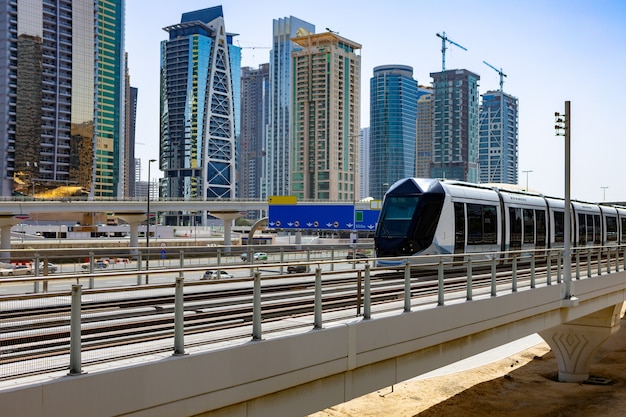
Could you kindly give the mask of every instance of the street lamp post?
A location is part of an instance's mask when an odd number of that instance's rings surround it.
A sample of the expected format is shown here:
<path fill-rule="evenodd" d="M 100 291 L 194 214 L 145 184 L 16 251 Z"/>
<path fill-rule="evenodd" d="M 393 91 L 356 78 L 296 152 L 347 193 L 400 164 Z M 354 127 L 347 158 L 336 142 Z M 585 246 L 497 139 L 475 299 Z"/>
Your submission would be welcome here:
<path fill-rule="evenodd" d="M 521 172 L 526 174 L 526 187 L 524 191 L 528 192 L 529 191 L 528 174 L 533 172 L 533 170 L 524 170 Z"/>
<path fill-rule="evenodd" d="M 603 202 L 607 201 L 606 200 L 606 189 L 610 188 L 607 186 L 602 186 L 600 187 L 603 191 Z"/>
<path fill-rule="evenodd" d="M 570 161 L 571 157 L 570 152 L 571 138 L 570 119 L 571 115 L 570 110 L 570 101 L 565 101 L 565 111 L 562 115 L 558 112 L 555 113 L 555 128 L 557 136 L 564 136 L 565 142 L 565 190 L 564 237 L 563 268 L 565 288 L 564 299 L 572 299 L 571 258 L 571 216 L 570 179 Z"/>
<path fill-rule="evenodd" d="M 150 206 L 151 172 L 151 164 L 157 160 L 153 159 L 150 159 L 148 165 L 147 193 L 147 211 L 146 216 L 147 218 L 146 229 L 146 272 L 149 268 L 149 247 L 150 225 Z M 148 275 L 146 275 L 146 285 L 148 282 Z"/>

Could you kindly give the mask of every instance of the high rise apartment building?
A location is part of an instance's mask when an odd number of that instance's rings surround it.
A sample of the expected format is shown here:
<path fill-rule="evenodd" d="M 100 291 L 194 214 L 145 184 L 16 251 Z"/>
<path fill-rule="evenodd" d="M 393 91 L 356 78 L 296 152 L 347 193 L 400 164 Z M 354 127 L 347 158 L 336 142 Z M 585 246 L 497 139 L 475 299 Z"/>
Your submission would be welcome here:
<path fill-rule="evenodd" d="M 361 57 L 356 53 L 362 45 L 330 32 L 318 34 L 307 34 L 292 39 L 299 47 L 292 52 L 292 96 L 291 131 L 292 144 L 291 153 L 291 192 L 300 199 L 355 201 L 359 191 L 359 172 L 358 167 L 360 128 L 360 83 Z"/>
<path fill-rule="evenodd" d="M 370 127 L 361 128 L 360 146 L 359 171 L 359 199 L 370 197 L 369 191 L 370 187 L 369 185 L 370 171 Z"/>
<path fill-rule="evenodd" d="M 221 5 L 183 14 L 181 22 L 164 28 L 169 34 L 169 39 L 161 42 L 161 89 L 160 168 L 164 176 L 161 180 L 160 187 L 162 196 L 167 198 L 196 199 L 229 198 L 235 197 L 235 144 L 239 120 L 241 48 L 233 45 L 234 34 L 226 32 L 224 17 Z M 179 219 L 165 215 L 166 224 L 178 224 Z"/>
<path fill-rule="evenodd" d="M 261 64 L 258 69 L 247 67 L 241 68 L 241 122 L 238 169 L 238 196 L 247 199 L 258 199 L 262 197 L 262 182 L 265 160 L 266 134 L 269 122 L 269 64 Z"/>
<path fill-rule="evenodd" d="M 518 184 L 518 99 L 499 90 L 497 91 L 489 91 L 482 95 L 482 103 L 480 109 L 479 129 L 480 135 L 479 159 L 480 167 L 480 183 L 499 183 Z"/>
<path fill-rule="evenodd" d="M 430 168 L 432 160 L 433 136 L 433 95 L 431 87 L 419 86 L 417 108 L 416 137 L 416 170 L 415 175 L 419 178 L 430 178 Z"/>
<path fill-rule="evenodd" d="M 431 177 L 460 180 L 477 183 L 479 178 L 478 152 L 479 144 L 478 124 L 479 120 L 479 103 L 478 82 L 481 76 L 464 69 L 458 69 L 429 74 L 433 78 L 434 94 L 433 137 L 433 155 L 431 167 Z"/>
<path fill-rule="evenodd" d="M 264 192 L 263 197 L 274 195 L 287 195 L 291 194 L 290 183 L 290 153 L 291 147 L 290 134 L 291 95 L 292 75 L 291 52 L 297 46 L 291 39 L 303 34 L 315 32 L 315 26 L 298 18 L 292 16 L 273 20 L 272 49 L 270 55 L 270 123 L 267 136 L 266 157 L 266 166 L 264 182 Z"/>
<path fill-rule="evenodd" d="M 93 195 L 116 195 L 114 171 L 120 155 L 119 143 L 123 130 L 123 95 L 124 91 L 123 28 L 124 0 L 95 2 L 91 0 L 0 0 L 0 52 L 0 120 L 4 121 L 0 129 L 0 174 L 0 195 L 7 196 L 14 194 L 30 195 L 35 194 L 42 198 L 88 194 Z M 115 105 L 120 115 L 109 115 Z"/>
<path fill-rule="evenodd" d="M 405 65 L 382 65 L 374 68 L 370 84 L 370 196 L 380 200 L 390 185 L 401 179 L 414 176 L 416 159 L 416 127 L 418 88 L 417 82 L 413 77 L 413 68 Z"/>

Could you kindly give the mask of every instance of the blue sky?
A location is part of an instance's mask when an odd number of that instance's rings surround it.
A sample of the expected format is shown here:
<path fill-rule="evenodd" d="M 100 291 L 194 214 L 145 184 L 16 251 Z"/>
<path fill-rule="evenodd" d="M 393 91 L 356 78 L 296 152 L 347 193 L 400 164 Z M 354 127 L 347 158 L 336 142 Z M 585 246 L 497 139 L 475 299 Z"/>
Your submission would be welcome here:
<path fill-rule="evenodd" d="M 314 24 L 318 33 L 328 28 L 362 45 L 362 86 L 361 127 L 369 126 L 369 82 L 374 66 L 390 64 L 411 65 L 418 83 L 428 85 L 432 82 L 429 73 L 441 71 L 441 41 L 435 34 L 445 32 L 449 38 L 465 47 L 467 52 L 450 45 L 446 55 L 446 69 L 464 68 L 481 75 L 479 93 L 499 89 L 499 74 L 482 62 L 487 62 L 507 73 L 503 90 L 519 99 L 519 181 L 524 185 L 526 180 L 525 170 L 533 170 L 528 175 L 529 187 L 549 195 L 562 197 L 564 193 L 564 140 L 554 135 L 554 112 L 563 112 L 565 100 L 571 100 L 571 194 L 572 198 L 590 201 L 615 200 L 626 201 L 626 183 L 622 168 L 626 160 L 626 131 L 620 123 L 626 113 L 626 0 L 569 1 L 529 0 L 523 2 L 482 0 L 470 1 L 451 0 L 439 2 L 417 0 L 357 1 L 318 0 L 314 2 L 229 0 L 222 2 L 191 0 L 126 0 L 126 49 L 129 54 L 131 85 L 139 88 L 137 140 L 136 154 L 142 158 L 145 180 L 147 160 L 158 157 L 159 113 L 159 43 L 168 36 L 161 28 L 180 22 L 181 13 L 219 5 L 223 6 L 227 31 L 240 34 L 236 39 L 242 47 L 271 47 L 272 19 L 294 16 Z M 269 49 L 242 49 L 242 66 L 255 66 L 269 61 Z"/>

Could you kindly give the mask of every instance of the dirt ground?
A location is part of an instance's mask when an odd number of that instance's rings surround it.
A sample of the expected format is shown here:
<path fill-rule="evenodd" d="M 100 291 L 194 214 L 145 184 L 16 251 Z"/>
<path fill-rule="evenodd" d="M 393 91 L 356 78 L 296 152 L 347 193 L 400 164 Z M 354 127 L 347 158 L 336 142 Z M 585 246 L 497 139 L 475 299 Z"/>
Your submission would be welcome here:
<path fill-rule="evenodd" d="M 595 356 L 589 373 L 596 381 L 609 382 L 604 385 L 556 382 L 557 374 L 557 362 L 547 344 L 543 343 L 532 348 L 486 366 L 457 373 L 423 380 L 408 381 L 379 391 L 311 415 L 310 417 L 365 417 L 370 416 L 403 417 L 495 416 L 522 417 L 536 416 L 545 417 L 621 417 L 626 415 L 626 320 L 622 319 L 620 330 L 602 346 Z"/>

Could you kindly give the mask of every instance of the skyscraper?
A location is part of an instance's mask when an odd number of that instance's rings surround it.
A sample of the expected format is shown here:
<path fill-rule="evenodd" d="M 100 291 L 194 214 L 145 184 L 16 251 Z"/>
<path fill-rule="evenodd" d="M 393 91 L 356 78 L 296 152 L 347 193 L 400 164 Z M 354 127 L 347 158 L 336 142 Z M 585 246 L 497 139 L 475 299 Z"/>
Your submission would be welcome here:
<path fill-rule="evenodd" d="M 369 192 L 370 162 L 370 127 L 361 128 L 360 147 L 360 154 L 359 177 L 360 179 L 359 199 L 363 199 L 370 196 Z"/>
<path fill-rule="evenodd" d="M 480 183 L 501 183 L 518 184 L 518 99 L 501 91 L 489 91 L 482 96 L 482 104 L 480 108 L 479 128 L 480 136 L 479 162 L 480 166 Z"/>
<path fill-rule="evenodd" d="M 241 48 L 233 45 L 234 34 L 226 32 L 222 6 L 182 14 L 181 23 L 163 28 L 169 35 L 169 39 L 161 42 L 161 94 L 160 167 L 164 174 L 160 187 L 163 197 L 189 199 L 230 198 L 235 196 L 235 143 L 238 126 Z M 177 224 L 178 220 L 171 216 L 165 216 L 166 224 Z"/>
<path fill-rule="evenodd" d="M 242 68 L 241 77 L 241 123 L 239 157 L 238 197 L 249 199 L 256 199 L 261 198 L 261 182 L 264 170 L 265 157 L 264 152 L 266 144 L 266 134 L 269 121 L 269 64 L 261 64 L 258 69 L 247 67 Z"/>
<path fill-rule="evenodd" d="M 291 191 L 290 186 L 290 161 L 289 157 L 291 148 L 290 139 L 291 87 L 292 73 L 291 52 L 297 45 L 291 41 L 299 34 L 310 33 L 315 33 L 315 26 L 292 16 L 273 20 L 273 40 L 270 58 L 270 124 L 267 137 L 265 181 L 265 197 L 272 195 L 289 195 Z"/>
<path fill-rule="evenodd" d="M 125 144 L 125 116 L 126 90 L 125 85 L 127 68 L 124 47 L 124 0 L 102 0 L 97 2 L 98 13 L 97 26 L 97 95 L 94 197 L 121 197 L 125 195 L 124 189 L 126 172 L 125 155 L 127 150 Z"/>
<path fill-rule="evenodd" d="M 434 98 L 433 151 L 431 169 L 431 177 L 452 179 L 473 182 L 478 182 L 479 177 L 478 160 L 479 137 L 478 136 L 479 105 L 478 82 L 481 76 L 464 69 L 446 70 L 444 79 L 441 72 L 430 74 L 434 81 Z"/>
<path fill-rule="evenodd" d="M 291 121 L 291 191 L 300 199 L 355 201 L 359 191 L 359 172 L 358 168 L 360 127 L 360 84 L 361 56 L 356 54 L 361 45 L 329 31 L 321 34 L 303 34 L 291 40 L 300 47 L 292 52 L 293 95 Z"/>
<path fill-rule="evenodd" d="M 0 127 L 0 174 L 0 195 L 7 196 L 16 193 L 44 197 L 67 196 L 90 192 L 94 196 L 94 185 L 96 148 L 108 152 L 100 154 L 107 167 L 115 162 L 115 141 L 123 127 L 122 118 L 103 121 L 96 127 L 95 116 L 99 121 L 110 107 L 99 109 L 97 105 L 108 90 L 121 97 L 123 93 L 123 0 L 96 3 L 92 0 L 0 0 L 0 49 L 0 119 L 7 122 Z M 114 77 L 104 82 L 105 73 Z"/>
<path fill-rule="evenodd" d="M 417 117 L 416 164 L 416 177 L 421 178 L 430 178 L 430 167 L 432 160 L 433 136 L 433 96 L 431 87 L 427 87 L 419 86 L 417 109 Z"/>
<path fill-rule="evenodd" d="M 370 84 L 370 196 L 381 200 L 388 186 L 401 179 L 414 176 L 416 159 L 416 125 L 418 86 L 417 82 L 413 77 L 413 68 L 405 65 L 382 65 L 374 68 Z"/>

